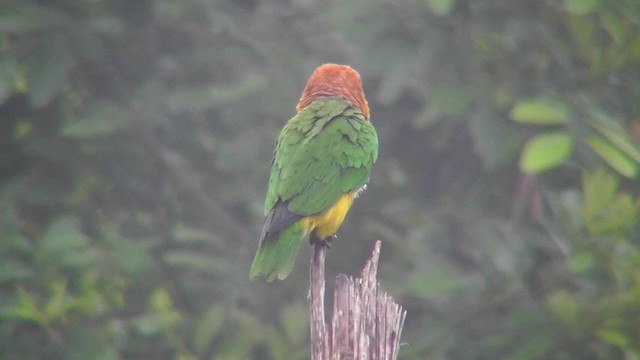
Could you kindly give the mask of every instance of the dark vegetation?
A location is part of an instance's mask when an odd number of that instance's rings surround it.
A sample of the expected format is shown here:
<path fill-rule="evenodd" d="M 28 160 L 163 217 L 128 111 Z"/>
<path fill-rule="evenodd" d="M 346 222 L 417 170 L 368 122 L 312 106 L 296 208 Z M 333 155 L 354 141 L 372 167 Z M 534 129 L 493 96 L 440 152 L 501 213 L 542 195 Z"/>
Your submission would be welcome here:
<path fill-rule="evenodd" d="M 347 63 L 360 71 L 380 140 L 380 155 L 368 190 L 356 203 L 327 258 L 328 277 L 358 271 L 376 239 L 383 240 L 379 277 L 383 287 L 409 311 L 403 334 L 402 359 L 640 359 L 640 129 L 640 3 L 635 0 L 494 1 L 476 0 L 377 1 L 74 0 L 58 1 L 5 0 L 0 3 L 0 359 L 308 359 L 308 250 L 303 250 L 294 273 L 283 283 L 249 282 L 248 273 L 262 221 L 262 208 L 274 140 L 293 110 L 308 75 L 323 62 Z"/>

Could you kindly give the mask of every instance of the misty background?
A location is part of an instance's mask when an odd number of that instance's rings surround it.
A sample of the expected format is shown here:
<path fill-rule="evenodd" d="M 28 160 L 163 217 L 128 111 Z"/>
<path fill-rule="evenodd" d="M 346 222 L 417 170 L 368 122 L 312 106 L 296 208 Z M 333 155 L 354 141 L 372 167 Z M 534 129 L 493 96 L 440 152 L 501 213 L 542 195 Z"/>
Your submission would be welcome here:
<path fill-rule="evenodd" d="M 377 238 L 383 241 L 378 279 L 382 287 L 408 311 L 400 359 L 621 359 L 640 360 L 640 116 L 640 2 L 633 0 L 497 0 L 347 1 L 167 0 L 1 0 L 0 5 L 0 359 L 309 359 L 307 300 L 309 247 L 304 245 L 291 277 L 282 282 L 249 281 L 248 274 L 263 220 L 263 207 L 273 147 L 280 130 L 292 115 L 307 78 L 317 66 L 327 62 L 348 64 L 360 72 L 381 145 L 368 190 L 356 201 L 327 256 L 327 280 L 340 273 L 357 274 Z"/>

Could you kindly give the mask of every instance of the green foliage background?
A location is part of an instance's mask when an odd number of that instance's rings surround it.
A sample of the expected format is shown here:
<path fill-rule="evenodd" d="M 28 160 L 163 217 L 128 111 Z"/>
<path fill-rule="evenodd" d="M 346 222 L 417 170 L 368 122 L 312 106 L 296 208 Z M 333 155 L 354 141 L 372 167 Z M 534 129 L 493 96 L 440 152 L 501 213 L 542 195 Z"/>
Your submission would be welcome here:
<path fill-rule="evenodd" d="M 368 1 L 143 0 L 4 0 L 0 2 L 0 359 L 308 359 L 307 270 L 308 251 L 304 251 L 291 277 L 282 283 L 249 282 L 248 271 L 262 222 L 262 208 L 272 149 L 281 126 L 290 118 L 305 81 L 314 68 L 324 62 L 348 63 L 360 71 L 380 140 L 380 157 L 367 193 L 358 200 L 328 256 L 328 276 L 359 271 L 375 239 L 383 239 L 380 284 L 408 309 L 401 359 L 640 359 L 640 122 L 640 3 L 635 0 L 494 1 L 480 0 Z"/>

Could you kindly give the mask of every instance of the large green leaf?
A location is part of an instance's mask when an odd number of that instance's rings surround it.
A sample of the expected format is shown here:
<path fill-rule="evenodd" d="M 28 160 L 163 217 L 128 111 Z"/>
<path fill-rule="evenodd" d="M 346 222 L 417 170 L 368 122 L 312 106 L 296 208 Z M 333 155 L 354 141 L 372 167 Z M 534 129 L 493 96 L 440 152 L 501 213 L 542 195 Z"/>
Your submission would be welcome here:
<path fill-rule="evenodd" d="M 569 135 L 563 132 L 557 132 L 553 133 L 548 133 L 539 135 L 530 140 L 525 146 L 521 155 L 519 164 L 522 171 L 526 173 L 540 173 L 556 167 L 566 160 L 572 153 L 574 140 Z"/>

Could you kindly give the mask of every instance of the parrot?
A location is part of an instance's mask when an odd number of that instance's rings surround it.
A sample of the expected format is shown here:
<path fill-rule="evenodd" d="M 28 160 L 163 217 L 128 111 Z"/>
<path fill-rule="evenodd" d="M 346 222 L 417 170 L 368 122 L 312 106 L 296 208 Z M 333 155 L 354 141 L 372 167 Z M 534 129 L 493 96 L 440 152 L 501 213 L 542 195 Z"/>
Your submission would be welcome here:
<path fill-rule="evenodd" d="M 349 66 L 328 63 L 317 67 L 308 80 L 296 107 L 297 113 L 285 124 L 277 140 L 271 166 L 264 209 L 265 218 L 257 249 L 250 270 L 250 279 L 263 277 L 269 282 L 276 279 L 283 280 L 291 273 L 301 245 L 306 238 L 313 245 L 320 242 L 327 247 L 343 222 L 355 198 L 365 189 L 378 156 L 378 140 L 376 131 L 370 121 L 369 107 L 363 91 L 361 78 L 358 72 Z"/>

